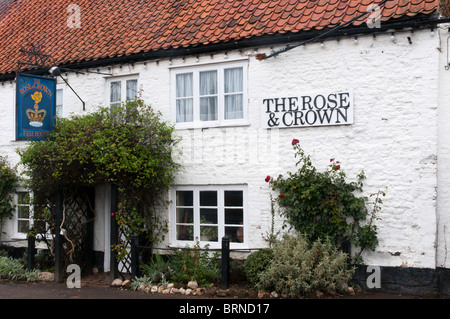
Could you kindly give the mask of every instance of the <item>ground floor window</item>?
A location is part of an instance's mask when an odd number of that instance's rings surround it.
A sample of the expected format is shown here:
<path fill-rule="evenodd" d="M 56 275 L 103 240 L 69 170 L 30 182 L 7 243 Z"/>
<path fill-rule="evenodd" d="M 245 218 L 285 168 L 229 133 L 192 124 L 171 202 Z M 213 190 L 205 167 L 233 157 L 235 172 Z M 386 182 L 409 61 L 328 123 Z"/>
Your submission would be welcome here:
<path fill-rule="evenodd" d="M 26 238 L 31 228 L 32 228 L 40 233 L 48 233 L 49 229 L 48 225 L 44 221 L 33 218 L 34 211 L 34 207 L 31 203 L 32 197 L 32 193 L 25 189 L 20 189 L 15 192 L 14 198 L 15 209 L 14 224 L 14 236 L 17 238 Z"/>
<path fill-rule="evenodd" d="M 232 244 L 244 244 L 246 241 L 246 213 L 247 191 L 246 186 L 240 185 L 232 186 L 229 185 L 225 186 L 180 186 L 172 190 L 173 200 L 173 235 L 174 241 L 178 243 L 194 242 L 199 241 L 213 244 L 215 243 L 219 244 L 223 236 L 228 235 Z"/>
<path fill-rule="evenodd" d="M 31 218 L 32 208 L 30 204 L 30 192 L 23 190 L 18 190 L 15 195 L 15 209 L 16 213 L 15 215 L 16 219 L 15 226 L 15 232 L 18 237 L 22 237 L 26 235 L 29 231 L 31 224 Z"/>

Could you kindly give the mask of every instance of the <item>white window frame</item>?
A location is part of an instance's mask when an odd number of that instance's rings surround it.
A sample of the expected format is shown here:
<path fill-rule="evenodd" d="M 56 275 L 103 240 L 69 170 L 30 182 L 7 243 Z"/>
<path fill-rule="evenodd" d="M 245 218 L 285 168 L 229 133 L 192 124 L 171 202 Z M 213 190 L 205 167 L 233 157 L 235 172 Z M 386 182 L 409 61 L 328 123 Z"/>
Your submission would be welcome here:
<path fill-rule="evenodd" d="M 57 104 L 58 102 L 56 98 L 56 108 L 55 106 L 56 115 L 61 118 L 63 117 L 64 109 L 64 100 L 65 86 L 59 85 L 58 83 L 57 88 L 57 92 L 60 91 L 61 100 L 61 104 Z"/>
<path fill-rule="evenodd" d="M 214 63 L 200 64 L 185 66 L 177 66 L 171 67 L 171 102 L 172 120 L 175 124 L 176 129 L 204 128 L 211 127 L 238 126 L 245 126 L 249 125 L 248 118 L 248 59 L 243 60 L 239 60 Z M 243 119 L 225 119 L 225 99 L 224 84 L 225 80 L 224 75 L 225 69 L 237 68 L 242 67 L 243 71 Z M 218 75 L 217 81 L 218 85 L 217 91 L 218 101 L 218 120 L 200 121 L 200 72 L 217 71 Z M 193 122 L 176 122 L 176 103 L 177 99 L 176 92 L 176 75 L 185 73 L 193 73 Z"/>
<path fill-rule="evenodd" d="M 29 228 L 31 228 L 33 224 L 33 218 L 32 220 L 33 212 L 33 205 L 29 204 L 28 205 L 24 204 L 19 204 L 18 201 L 18 197 L 19 197 L 18 193 L 28 193 L 30 201 L 32 200 L 32 194 L 29 190 L 22 188 L 16 190 L 14 194 L 14 203 L 15 207 L 14 218 L 14 238 L 23 239 L 27 238 L 28 229 L 26 233 L 19 232 L 19 221 L 21 221 L 28 220 L 29 224 Z M 23 218 L 19 218 L 19 207 L 22 206 L 29 206 L 29 218 L 27 219 Z"/>
<path fill-rule="evenodd" d="M 13 228 L 14 226 L 13 234 L 13 238 L 18 239 L 27 239 L 28 230 L 26 233 L 19 232 L 19 220 L 25 220 L 27 219 L 19 219 L 19 214 L 18 208 L 21 204 L 18 204 L 18 192 L 25 192 L 29 194 L 29 199 L 31 203 L 33 199 L 33 193 L 29 190 L 25 188 L 18 188 L 14 194 L 13 199 L 15 207 L 14 215 L 13 220 Z M 30 204 L 29 205 L 30 214 L 28 219 L 29 223 L 29 229 L 34 226 L 34 221 L 33 217 L 34 213 L 34 205 Z M 51 230 L 46 222 L 47 233 L 45 234 L 46 238 L 52 239 Z M 37 236 L 41 236 L 40 234 Z M 42 237 L 37 237 L 40 238 Z"/>
<path fill-rule="evenodd" d="M 235 224 L 225 225 L 225 213 L 224 198 L 225 191 L 242 191 L 243 197 L 243 227 L 243 243 L 230 242 L 230 248 L 247 248 L 249 240 L 248 237 L 248 210 L 247 206 L 248 198 L 248 185 L 197 185 L 189 186 L 177 186 L 171 189 L 171 246 L 176 247 L 184 247 L 187 245 L 193 245 L 198 241 L 202 247 L 207 244 L 208 244 L 210 248 L 221 248 L 222 237 L 225 235 L 225 227 L 241 227 Z M 200 234 L 200 207 L 199 198 L 200 191 L 217 191 L 218 195 L 218 203 L 217 207 L 218 211 L 218 219 L 217 223 L 218 229 L 218 238 L 217 242 L 207 241 L 202 241 Z M 193 221 L 194 233 L 193 240 L 177 240 L 177 225 L 176 212 L 176 191 L 193 191 L 194 193 L 193 203 L 194 213 L 194 223 Z M 209 224 L 201 224 L 205 226 Z"/>
<path fill-rule="evenodd" d="M 106 100 L 106 105 L 111 106 L 109 105 L 115 104 L 110 101 L 111 95 L 111 83 L 116 82 L 120 82 L 121 84 L 121 95 L 119 100 L 120 101 L 114 102 L 118 104 L 126 101 L 126 82 L 130 80 L 136 80 L 137 82 L 137 94 L 139 94 L 139 87 L 140 83 L 139 80 L 138 75 L 128 75 L 126 76 L 108 77 L 106 83 L 107 81 L 107 88 L 106 93 L 107 91 Z"/>

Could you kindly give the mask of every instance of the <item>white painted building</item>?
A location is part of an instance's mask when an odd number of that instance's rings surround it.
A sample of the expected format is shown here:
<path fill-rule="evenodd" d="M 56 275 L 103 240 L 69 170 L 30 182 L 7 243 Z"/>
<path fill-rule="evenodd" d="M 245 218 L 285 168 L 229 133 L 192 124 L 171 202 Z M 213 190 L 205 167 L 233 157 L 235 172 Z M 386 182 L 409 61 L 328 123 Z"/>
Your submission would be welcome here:
<path fill-rule="evenodd" d="M 123 56 L 87 61 L 65 62 L 69 68 L 93 72 L 81 74 L 63 70 L 63 76 L 85 103 L 86 111 L 75 93 L 59 78 L 57 87 L 61 115 L 82 114 L 125 98 L 131 90 L 142 89 L 142 98 L 155 109 L 161 111 L 164 120 L 176 123 L 176 134 L 182 138 L 177 148 L 177 160 L 181 165 L 170 197 L 172 204 L 166 214 L 170 227 L 169 234 L 161 246 L 183 247 L 199 238 L 202 244 L 220 247 L 220 238 L 227 233 L 232 236 L 231 248 L 260 248 L 269 245 L 265 239 L 271 225 L 270 202 L 271 189 L 264 180 L 267 175 L 274 176 L 295 170 L 295 160 L 291 140 L 297 138 L 320 170 L 325 170 L 331 157 L 340 160 L 342 168 L 351 179 L 363 169 L 367 177 L 364 188 L 367 195 L 382 190 L 387 193 L 377 223 L 379 244 L 374 252 L 365 252 L 365 264 L 378 266 L 443 270 L 448 279 L 450 231 L 450 125 L 449 105 L 450 95 L 449 45 L 450 34 L 447 25 L 435 20 L 437 16 L 425 12 L 418 16 L 381 19 L 381 28 L 371 28 L 361 24 L 331 33 L 311 43 L 291 48 L 274 56 L 261 60 L 259 54 L 270 54 L 289 45 L 294 46 L 319 34 L 321 29 L 306 31 L 291 39 L 285 34 L 256 35 L 234 45 L 229 41 L 175 49 L 162 48 L 157 54 Z M 25 147 L 28 142 L 15 140 L 15 79 L 4 72 L 0 87 L 0 151 L 13 165 L 20 161 L 15 149 Z M 96 208 L 94 251 L 104 252 L 104 271 L 109 270 L 109 246 L 110 198 L 107 184 L 96 187 Z M 316 96 L 329 97 L 331 93 L 331 100 L 350 105 L 349 114 L 340 114 L 341 124 L 333 120 L 332 125 L 319 125 L 318 113 L 306 115 Z M 24 237 L 19 228 L 20 218 L 16 217 L 5 222 L 2 228 L 1 240 Z M 278 102 L 278 126 L 270 127 L 267 106 L 274 110 Z M 315 110 L 325 107 L 325 99 L 318 97 Z M 312 96 L 309 105 L 302 96 Z M 287 112 L 290 104 L 297 112 Z M 278 217 L 276 227 L 281 227 L 282 221 Z M 81 11 L 81 30 L 83 26 L 83 11 Z M 203 107 L 208 99 L 209 110 Z M 425 17 L 431 19 L 426 23 L 421 21 Z"/>

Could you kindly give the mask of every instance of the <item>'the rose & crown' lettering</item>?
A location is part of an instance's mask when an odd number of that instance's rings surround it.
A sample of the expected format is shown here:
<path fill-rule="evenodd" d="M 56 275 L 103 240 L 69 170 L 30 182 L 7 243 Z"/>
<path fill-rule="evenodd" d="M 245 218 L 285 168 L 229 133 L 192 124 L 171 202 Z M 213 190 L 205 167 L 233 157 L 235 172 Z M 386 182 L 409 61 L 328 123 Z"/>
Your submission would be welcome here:
<path fill-rule="evenodd" d="M 353 124 L 353 97 L 351 92 L 338 92 L 340 93 L 319 94 L 269 98 L 263 100 L 263 107 L 262 116 L 263 124 L 269 127 L 284 127 L 334 125 Z"/>

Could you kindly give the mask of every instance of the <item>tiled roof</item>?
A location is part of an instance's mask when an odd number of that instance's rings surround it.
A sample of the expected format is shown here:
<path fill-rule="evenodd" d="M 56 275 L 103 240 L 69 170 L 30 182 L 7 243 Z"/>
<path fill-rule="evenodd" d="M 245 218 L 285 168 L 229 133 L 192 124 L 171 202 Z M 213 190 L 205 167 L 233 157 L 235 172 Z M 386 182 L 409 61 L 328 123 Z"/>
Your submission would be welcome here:
<path fill-rule="evenodd" d="M 261 36 L 313 30 L 321 30 L 345 23 L 367 10 L 370 5 L 381 2 L 381 0 L 197 0 L 118 0 L 111 1 L 72 0 L 0 0 L 0 74 L 14 72 L 21 57 L 19 49 L 30 44 L 42 45 L 42 52 L 51 55 L 59 65 L 135 54 L 145 52 L 228 42 Z M 424 14 L 434 13 L 438 6 L 438 0 L 388 0 L 381 10 L 381 21 Z M 68 28 L 67 18 L 75 13 L 67 11 L 68 6 L 75 2 L 80 8 L 81 28 Z M 363 24 L 365 18 L 353 22 L 354 27 Z"/>

